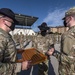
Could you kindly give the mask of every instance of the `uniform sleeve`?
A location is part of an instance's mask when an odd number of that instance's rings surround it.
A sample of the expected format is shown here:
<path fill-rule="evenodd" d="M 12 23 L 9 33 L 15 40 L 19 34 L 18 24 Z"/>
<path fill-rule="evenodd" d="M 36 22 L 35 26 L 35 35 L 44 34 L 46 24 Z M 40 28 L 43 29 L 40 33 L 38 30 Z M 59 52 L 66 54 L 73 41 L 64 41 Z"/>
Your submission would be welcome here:
<path fill-rule="evenodd" d="M 14 75 L 21 71 L 21 63 L 1 63 L 0 61 L 0 75 L 2 74 L 5 75 L 10 75 L 14 74 Z"/>
<path fill-rule="evenodd" d="M 14 68 L 14 73 L 17 73 L 21 71 L 21 63 L 17 63 L 15 64 L 16 66 Z"/>
<path fill-rule="evenodd" d="M 72 47 L 73 41 L 71 36 L 67 34 L 67 36 L 63 34 L 61 38 L 61 47 L 60 52 L 62 53 L 56 52 L 55 51 L 54 55 L 58 60 L 59 62 L 61 58 L 61 57 L 65 56 L 65 59 L 69 53 L 70 52 Z"/>
<path fill-rule="evenodd" d="M 73 43 L 73 41 L 71 37 L 69 36 L 64 37 L 66 38 L 62 38 L 61 47 L 61 52 L 65 54 L 68 54 L 70 51 L 72 47 Z"/>
<path fill-rule="evenodd" d="M 71 43 L 72 45 L 71 40 L 72 42 L 71 38 L 63 34 L 61 37 L 61 44 L 60 53 L 56 51 L 55 51 L 53 55 L 58 59 L 59 62 L 60 60 L 60 59 L 62 56 L 62 54 L 67 55 L 68 54 L 71 47 Z"/>

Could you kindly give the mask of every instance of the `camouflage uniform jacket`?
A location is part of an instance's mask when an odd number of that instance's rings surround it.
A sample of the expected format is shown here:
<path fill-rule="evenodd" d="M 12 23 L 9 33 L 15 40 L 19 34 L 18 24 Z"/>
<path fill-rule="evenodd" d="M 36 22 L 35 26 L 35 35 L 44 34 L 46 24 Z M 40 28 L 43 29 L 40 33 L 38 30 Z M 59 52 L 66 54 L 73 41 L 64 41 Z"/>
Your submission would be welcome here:
<path fill-rule="evenodd" d="M 34 47 L 41 52 L 46 53 L 47 51 L 53 43 L 53 41 L 50 35 L 48 34 L 45 36 L 40 35 L 42 34 L 38 34 L 33 40 L 33 47 Z"/>
<path fill-rule="evenodd" d="M 13 42 L 11 35 L 5 32 L 4 30 L 0 29 L 0 75 L 16 75 L 17 73 L 17 72 L 21 71 L 21 63 L 15 63 L 16 57 L 16 52 L 17 54 L 16 49 L 14 44 L 14 40 Z M 18 65 L 19 65 L 19 66 L 18 67 Z"/>
<path fill-rule="evenodd" d="M 61 54 L 58 53 L 54 53 L 54 55 L 58 58 L 59 58 L 60 63 L 59 63 L 59 73 L 60 73 L 60 75 L 75 75 L 75 26 L 71 27 L 67 32 L 64 33 L 64 34 L 63 33 L 61 38 Z M 59 57 L 60 57 L 60 58 Z"/>

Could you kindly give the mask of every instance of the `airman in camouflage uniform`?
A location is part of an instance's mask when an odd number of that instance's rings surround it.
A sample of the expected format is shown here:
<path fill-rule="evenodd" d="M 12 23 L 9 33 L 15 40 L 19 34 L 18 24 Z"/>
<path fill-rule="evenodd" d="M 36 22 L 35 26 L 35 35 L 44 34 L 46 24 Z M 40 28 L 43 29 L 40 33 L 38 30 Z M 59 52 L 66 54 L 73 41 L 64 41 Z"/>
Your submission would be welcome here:
<path fill-rule="evenodd" d="M 50 28 L 46 26 L 48 25 L 44 22 L 41 24 L 42 25 L 37 27 L 41 30 L 41 34 L 40 32 L 34 40 L 33 39 L 34 43 L 33 43 L 35 48 L 44 54 L 46 54 L 46 53 L 50 47 L 52 44 L 53 46 L 53 42 L 51 36 L 50 38 L 50 34 L 47 34 L 47 30 Z M 48 68 L 49 66 L 48 65 L 49 57 L 45 62 L 38 64 L 39 70 L 38 75 L 48 75 Z"/>
<path fill-rule="evenodd" d="M 20 44 L 20 48 L 23 48 L 24 44 L 24 36 L 22 32 L 20 32 L 19 39 Z"/>
<path fill-rule="evenodd" d="M 14 41 L 13 42 L 12 36 L 8 33 L 12 30 L 13 31 L 15 27 L 15 24 L 18 23 L 16 19 L 15 20 L 15 15 L 12 10 L 11 10 L 8 8 L 1 8 L 0 11 L 0 75 L 15 75 L 19 72 L 22 70 L 20 69 L 24 70 L 28 68 L 29 66 L 28 62 L 29 63 L 28 61 L 25 61 L 21 63 L 16 63 L 16 58 L 17 52 Z"/>
<path fill-rule="evenodd" d="M 60 55 L 57 51 L 57 54 L 55 51 L 53 55 L 57 57 L 58 59 L 59 57 L 59 75 L 75 75 L 75 7 L 74 7 L 70 9 L 65 13 L 65 17 L 63 18 L 64 22 L 64 26 L 68 26 L 69 28 L 68 32 L 67 30 L 63 35 L 62 33 L 61 40 L 61 51 Z M 50 53 L 49 54 L 50 56 Z"/>

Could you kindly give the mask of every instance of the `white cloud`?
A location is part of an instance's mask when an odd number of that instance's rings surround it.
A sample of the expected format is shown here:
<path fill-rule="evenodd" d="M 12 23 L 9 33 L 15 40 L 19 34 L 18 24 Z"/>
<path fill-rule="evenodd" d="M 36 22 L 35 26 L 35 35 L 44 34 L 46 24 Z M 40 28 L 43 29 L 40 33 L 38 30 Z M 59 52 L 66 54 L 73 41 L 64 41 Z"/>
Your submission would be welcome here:
<path fill-rule="evenodd" d="M 43 22 L 47 22 L 49 26 L 56 26 L 63 25 L 63 23 L 62 19 L 64 16 L 66 10 L 62 9 L 57 9 L 52 12 L 49 12 L 47 16 L 44 18 Z"/>
<path fill-rule="evenodd" d="M 35 32 L 39 31 L 37 24 L 38 25 L 40 24 L 36 23 L 34 23 L 36 24 L 32 26 L 33 31 L 37 31 Z"/>
<path fill-rule="evenodd" d="M 47 26 L 52 26 L 53 27 L 63 25 L 62 17 L 63 18 L 65 14 L 65 12 L 68 10 L 66 9 L 57 9 L 52 12 L 50 11 L 47 15 L 43 20 L 43 21 L 40 23 L 45 22 L 49 25 Z M 39 31 L 38 27 L 36 26 L 41 25 L 36 23 L 35 22 L 35 26 L 34 24 L 32 28 L 34 31 Z"/>

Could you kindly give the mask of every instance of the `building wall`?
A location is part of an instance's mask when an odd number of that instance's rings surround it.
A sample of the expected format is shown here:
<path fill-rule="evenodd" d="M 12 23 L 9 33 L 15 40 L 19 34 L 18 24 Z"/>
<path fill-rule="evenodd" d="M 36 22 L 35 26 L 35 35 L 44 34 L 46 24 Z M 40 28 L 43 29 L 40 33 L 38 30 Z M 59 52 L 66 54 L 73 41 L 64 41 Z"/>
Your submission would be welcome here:
<path fill-rule="evenodd" d="M 55 28 L 51 27 L 50 30 L 50 31 L 54 33 L 57 32 L 57 28 Z"/>
<path fill-rule="evenodd" d="M 68 27 L 60 26 L 56 27 L 51 27 L 50 30 L 51 32 L 56 33 L 54 32 L 63 33 L 68 30 Z"/>

